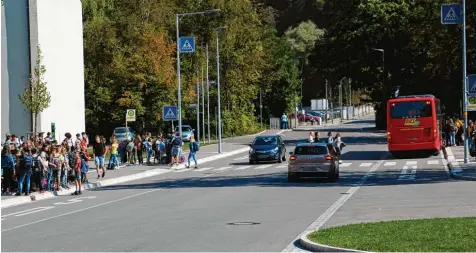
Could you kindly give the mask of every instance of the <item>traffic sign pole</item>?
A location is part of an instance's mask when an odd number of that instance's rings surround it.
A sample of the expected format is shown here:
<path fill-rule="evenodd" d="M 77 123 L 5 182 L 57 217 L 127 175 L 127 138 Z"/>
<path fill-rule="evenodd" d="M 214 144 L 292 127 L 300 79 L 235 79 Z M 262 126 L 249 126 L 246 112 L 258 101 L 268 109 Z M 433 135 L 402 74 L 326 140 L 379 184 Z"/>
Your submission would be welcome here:
<path fill-rule="evenodd" d="M 179 19 L 180 15 L 176 13 L 176 31 L 177 59 L 177 69 L 178 93 L 177 95 L 178 99 L 178 105 L 179 131 L 181 137 L 182 135 L 182 125 L 181 106 L 181 85 L 180 66 L 180 46 L 179 27 Z"/>
<path fill-rule="evenodd" d="M 462 31 L 462 43 L 463 75 L 463 89 L 464 93 L 463 95 L 464 117 L 464 130 L 465 134 L 464 143 L 464 163 L 467 164 L 468 162 L 468 150 L 469 152 L 468 143 L 468 135 L 467 131 L 468 125 L 467 108 L 468 101 L 467 93 L 468 95 L 467 75 L 466 62 L 466 23 L 465 4 L 465 0 L 461 0 L 461 9 Z"/>

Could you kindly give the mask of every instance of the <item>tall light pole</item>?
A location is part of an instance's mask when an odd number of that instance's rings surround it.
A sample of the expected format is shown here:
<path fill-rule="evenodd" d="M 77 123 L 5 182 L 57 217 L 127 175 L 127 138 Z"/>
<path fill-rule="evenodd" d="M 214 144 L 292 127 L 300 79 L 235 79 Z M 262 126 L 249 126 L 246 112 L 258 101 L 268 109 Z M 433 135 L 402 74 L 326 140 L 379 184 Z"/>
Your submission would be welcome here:
<path fill-rule="evenodd" d="M 204 71 L 203 66 L 202 64 L 201 75 L 201 87 L 202 93 L 201 91 L 202 97 L 202 131 L 203 135 L 202 135 L 205 141 L 206 136 L 205 121 L 205 107 L 204 92 L 205 94 L 204 87 Z"/>
<path fill-rule="evenodd" d="M 469 147 L 468 138 L 468 134 L 467 130 L 468 126 L 467 109 L 467 104 L 468 86 L 467 74 L 466 51 L 466 5 L 465 0 L 461 0 L 461 7 L 462 29 L 462 61 L 463 67 L 462 65 L 463 71 L 463 103 L 464 131 L 465 135 L 464 140 L 464 163 L 467 164 L 468 162 L 468 145 Z"/>
<path fill-rule="evenodd" d="M 212 10 L 207 10 L 203 11 L 186 13 L 176 14 L 176 37 L 177 69 L 178 93 L 177 95 L 178 101 L 178 109 L 177 111 L 179 119 L 179 126 L 178 124 L 180 136 L 182 136 L 182 125 L 181 104 L 181 86 L 180 65 L 180 41 L 179 24 L 180 18 L 184 16 L 197 15 L 208 14 L 212 14 L 216 13 L 220 11 L 220 9 L 210 9 Z"/>
<path fill-rule="evenodd" d="M 342 92 L 343 80 L 346 78 L 344 77 L 340 80 L 339 87 L 339 96 L 340 116 L 340 120 L 342 123 L 343 119 L 343 113 L 342 96 Z"/>
<path fill-rule="evenodd" d="M 221 108 L 220 99 L 221 95 L 220 90 L 220 69 L 219 58 L 220 60 L 219 51 L 219 32 L 222 30 L 227 29 L 227 26 L 221 26 L 217 28 L 216 29 L 216 45 L 217 55 L 216 59 L 217 63 L 217 83 L 218 103 L 218 153 L 222 153 L 222 148 L 221 143 L 222 139 L 221 137 L 222 133 L 222 129 L 221 124 L 222 124 L 221 119 Z"/>
<path fill-rule="evenodd" d="M 208 134 L 208 143 L 212 142 L 211 141 L 211 137 L 210 122 L 210 105 L 209 86 L 209 63 L 208 44 L 206 44 L 206 73 L 207 91 L 207 116 Z"/>
<path fill-rule="evenodd" d="M 197 118 L 197 131 L 196 129 L 197 137 L 197 141 L 201 140 L 200 139 L 200 83 L 197 79 L 197 86 L 196 84 L 197 94 L 197 102 L 196 106 Z M 197 73 L 198 75 L 198 70 Z"/>
<path fill-rule="evenodd" d="M 262 128 L 262 106 L 263 108 L 262 103 L 262 91 L 260 87 L 260 102 L 259 100 L 260 106 L 259 104 L 260 110 L 260 128 Z"/>
<path fill-rule="evenodd" d="M 329 105 L 328 98 L 328 81 L 329 80 L 325 79 L 325 96 L 326 102 L 325 109 L 326 107 L 325 111 L 326 110 L 325 117 L 325 121 L 327 124 L 328 120 L 328 109 Z"/>

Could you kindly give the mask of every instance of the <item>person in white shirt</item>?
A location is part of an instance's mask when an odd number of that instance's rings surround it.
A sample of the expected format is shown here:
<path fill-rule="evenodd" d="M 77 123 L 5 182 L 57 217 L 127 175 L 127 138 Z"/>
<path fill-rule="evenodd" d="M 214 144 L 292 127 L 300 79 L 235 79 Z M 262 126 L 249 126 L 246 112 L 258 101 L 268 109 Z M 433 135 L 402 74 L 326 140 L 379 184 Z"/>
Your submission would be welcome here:
<path fill-rule="evenodd" d="M 342 148 L 343 148 L 344 144 L 342 140 L 341 135 L 340 133 L 337 133 L 334 139 L 333 146 L 336 151 L 336 153 L 339 158 L 339 163 L 342 163 L 342 160 L 340 160 Z"/>

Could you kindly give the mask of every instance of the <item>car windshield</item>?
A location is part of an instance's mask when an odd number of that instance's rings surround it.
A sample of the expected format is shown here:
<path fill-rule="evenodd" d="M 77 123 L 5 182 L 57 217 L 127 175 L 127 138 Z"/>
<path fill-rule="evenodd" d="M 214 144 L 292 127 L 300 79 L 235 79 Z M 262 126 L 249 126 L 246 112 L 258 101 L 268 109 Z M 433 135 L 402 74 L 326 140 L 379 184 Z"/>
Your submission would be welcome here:
<path fill-rule="evenodd" d="M 275 137 L 259 137 L 254 140 L 253 145 L 277 145 L 277 138 Z"/>
<path fill-rule="evenodd" d="M 120 133 L 118 134 L 125 133 L 127 132 L 127 129 L 125 128 L 116 128 L 114 131 L 115 134 L 117 134 Z"/>
<path fill-rule="evenodd" d="M 182 127 L 182 132 L 187 132 L 193 130 L 189 127 Z M 177 126 L 175 130 L 176 132 L 179 131 L 179 129 Z"/>
<path fill-rule="evenodd" d="M 299 155 L 324 155 L 328 154 L 328 150 L 327 147 L 321 146 L 299 146 L 295 148 L 294 154 Z"/>

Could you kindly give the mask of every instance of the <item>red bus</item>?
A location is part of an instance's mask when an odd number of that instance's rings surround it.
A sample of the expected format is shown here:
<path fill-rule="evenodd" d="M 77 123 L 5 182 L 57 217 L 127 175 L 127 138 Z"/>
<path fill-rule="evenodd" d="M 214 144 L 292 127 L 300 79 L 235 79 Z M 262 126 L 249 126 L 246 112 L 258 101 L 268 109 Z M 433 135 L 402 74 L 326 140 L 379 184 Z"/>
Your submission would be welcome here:
<path fill-rule="evenodd" d="M 414 95 L 410 96 L 401 96 L 391 99 L 387 103 L 387 135 L 388 149 L 395 158 L 405 151 L 427 151 L 432 153 L 437 156 L 443 146 L 443 115 L 441 109 L 440 100 L 432 95 Z"/>

